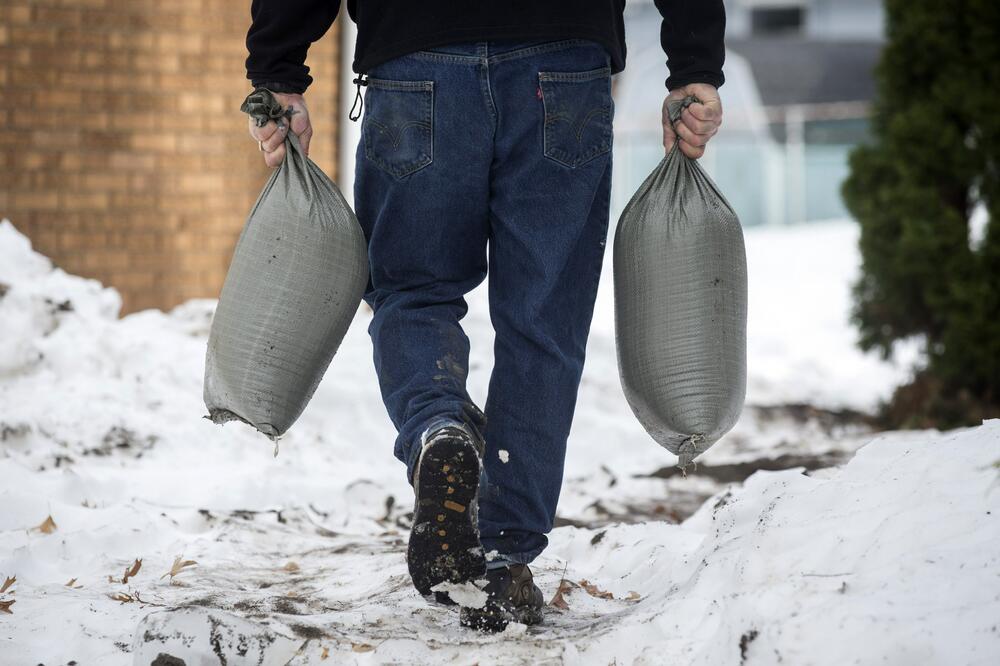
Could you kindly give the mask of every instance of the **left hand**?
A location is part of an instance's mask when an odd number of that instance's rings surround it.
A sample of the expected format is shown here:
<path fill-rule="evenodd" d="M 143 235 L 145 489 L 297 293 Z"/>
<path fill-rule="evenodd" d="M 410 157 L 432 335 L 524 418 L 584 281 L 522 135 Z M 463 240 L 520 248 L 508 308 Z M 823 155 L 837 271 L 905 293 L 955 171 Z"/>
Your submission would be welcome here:
<path fill-rule="evenodd" d="M 683 154 L 693 159 L 699 159 L 704 153 L 706 144 L 718 131 L 722 122 L 722 105 L 717 89 L 709 84 L 694 83 L 675 89 L 665 98 L 662 109 L 663 143 L 666 152 L 670 151 L 679 136 L 680 142 L 679 147 Z M 669 121 L 668 104 L 672 101 L 694 95 L 701 101 L 691 105 L 683 111 L 679 122 L 674 127 Z"/>
<path fill-rule="evenodd" d="M 285 138 L 289 129 L 298 136 L 302 151 L 307 157 L 309 153 L 309 145 L 313 132 L 306 104 L 302 94 L 289 94 L 273 93 L 274 97 L 281 105 L 283 109 L 290 111 L 290 119 L 282 118 L 276 123 L 273 119 L 262 127 L 257 127 L 253 118 L 248 118 L 248 126 L 251 137 L 258 142 L 267 166 L 275 168 L 281 165 L 285 156 Z"/>

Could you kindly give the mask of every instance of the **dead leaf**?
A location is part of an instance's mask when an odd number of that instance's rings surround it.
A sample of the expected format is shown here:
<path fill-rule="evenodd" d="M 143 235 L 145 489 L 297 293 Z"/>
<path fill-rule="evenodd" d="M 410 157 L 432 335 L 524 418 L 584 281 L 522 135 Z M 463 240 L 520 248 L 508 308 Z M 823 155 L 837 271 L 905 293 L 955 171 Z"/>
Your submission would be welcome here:
<path fill-rule="evenodd" d="M 170 571 L 161 576 L 161 579 L 168 576 L 172 579 L 180 573 L 187 567 L 192 566 L 197 564 L 197 562 L 192 560 L 182 560 L 180 556 L 177 556 L 174 561 Z"/>
<path fill-rule="evenodd" d="M 293 561 L 290 561 L 284 565 L 283 569 L 288 572 L 296 572 L 300 571 L 299 565 Z"/>
<path fill-rule="evenodd" d="M 373 651 L 375 649 L 372 645 L 365 643 L 352 643 L 352 651 L 360 653 Z"/>
<path fill-rule="evenodd" d="M 13 614 L 11 607 L 17 600 L 0 601 L 0 612 L 8 614 Z"/>
<path fill-rule="evenodd" d="M 580 581 L 580 585 L 587 593 L 596 598 L 609 599 L 615 599 L 611 592 L 601 590 L 595 585 L 584 579 Z"/>
<path fill-rule="evenodd" d="M 84 586 L 80 585 L 76 585 L 77 578 L 72 578 L 64 585 L 66 586 L 75 589 L 80 589 Z"/>
<path fill-rule="evenodd" d="M 114 577 L 110 575 L 108 575 L 108 583 L 114 583 L 115 581 Z"/>
<path fill-rule="evenodd" d="M 641 597 L 638 593 L 634 591 L 630 591 L 626 598 L 626 600 L 631 601 L 637 601 L 641 599 Z"/>
<path fill-rule="evenodd" d="M 127 584 L 129 578 L 134 577 L 139 571 L 141 567 L 142 563 L 141 559 L 137 558 L 134 562 L 131 568 L 126 569 L 123 577 L 121 581 L 122 584 Z"/>
<path fill-rule="evenodd" d="M 562 610 L 569 610 L 569 606 L 565 599 L 565 595 L 571 592 L 577 585 L 568 579 L 562 578 L 560 582 L 559 586 L 549 605 Z"/>
<path fill-rule="evenodd" d="M 57 526 L 50 514 L 42 523 L 34 528 L 33 529 L 46 534 L 50 534 L 54 532 L 57 528 Z"/>
<path fill-rule="evenodd" d="M 0 593 L 6 592 L 16 581 L 16 576 L 11 577 L 7 577 L 4 582 L 2 586 L 0 586 Z"/>
<path fill-rule="evenodd" d="M 328 647 L 323 646 L 321 654 L 320 656 L 321 660 L 326 660 L 329 656 L 329 651 Z"/>
<path fill-rule="evenodd" d="M 119 592 L 108 596 L 112 599 L 118 601 L 122 603 L 128 603 L 136 601 L 132 596 L 126 593 Z"/>

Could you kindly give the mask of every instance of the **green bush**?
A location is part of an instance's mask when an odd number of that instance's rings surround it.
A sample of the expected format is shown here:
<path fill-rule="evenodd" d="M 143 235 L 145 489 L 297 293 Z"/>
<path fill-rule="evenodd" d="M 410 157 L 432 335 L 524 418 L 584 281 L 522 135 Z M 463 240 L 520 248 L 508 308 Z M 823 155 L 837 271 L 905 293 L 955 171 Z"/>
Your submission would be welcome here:
<path fill-rule="evenodd" d="M 995 0 L 886 0 L 888 41 L 876 72 L 879 89 L 873 112 L 873 143 L 854 149 L 850 159 L 851 172 L 843 188 L 844 201 L 861 226 L 862 276 L 855 286 L 854 320 L 861 332 L 860 346 L 890 356 L 896 341 L 916 335 L 925 344 L 926 362 L 911 385 L 899 388 L 884 412 L 890 426 L 949 426 L 978 423 L 984 416 L 1000 416 L 1000 132 L 1000 3 Z M 989 215 L 983 240 L 970 243 L 970 217 L 980 204 Z"/>

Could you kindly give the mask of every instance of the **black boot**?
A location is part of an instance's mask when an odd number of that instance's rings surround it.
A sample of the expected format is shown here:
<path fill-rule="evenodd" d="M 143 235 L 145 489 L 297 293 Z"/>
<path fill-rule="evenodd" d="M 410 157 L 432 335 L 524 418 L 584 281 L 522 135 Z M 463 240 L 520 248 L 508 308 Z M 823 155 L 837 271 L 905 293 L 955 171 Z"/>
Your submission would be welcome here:
<path fill-rule="evenodd" d="M 479 537 L 477 510 L 477 501 L 483 445 L 477 436 L 458 426 L 445 426 L 427 434 L 414 474 L 415 508 L 407 555 L 408 568 L 415 587 L 423 595 L 430 595 L 433 587 L 443 582 L 461 583 L 483 578 L 486 573 L 484 552 Z M 434 592 L 438 602 L 451 603 L 446 592 Z"/>
<path fill-rule="evenodd" d="M 460 609 L 460 625 L 488 632 L 502 632 L 511 621 L 529 625 L 542 624 L 544 601 L 541 590 L 534 584 L 532 573 L 527 565 L 513 564 L 506 567 L 488 570 L 486 577 L 488 583 L 484 589 L 488 596 L 484 606 L 480 608 L 464 607 Z"/>

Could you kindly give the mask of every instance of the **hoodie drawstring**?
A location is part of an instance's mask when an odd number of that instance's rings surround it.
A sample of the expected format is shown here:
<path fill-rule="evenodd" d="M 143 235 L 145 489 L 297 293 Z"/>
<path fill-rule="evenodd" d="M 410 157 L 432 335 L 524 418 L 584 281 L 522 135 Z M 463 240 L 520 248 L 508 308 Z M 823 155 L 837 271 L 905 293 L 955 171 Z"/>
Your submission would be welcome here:
<path fill-rule="evenodd" d="M 360 118 L 363 108 L 364 102 L 360 87 L 369 85 L 366 75 L 362 73 L 352 80 L 356 85 L 356 95 L 349 114 L 349 119 L 355 122 Z M 357 107 L 357 113 L 354 112 Z"/>

